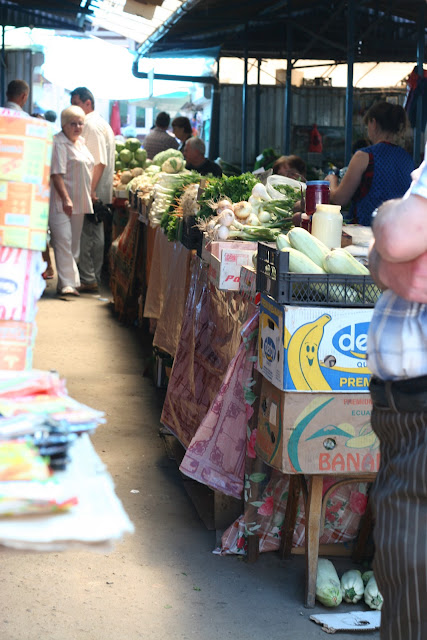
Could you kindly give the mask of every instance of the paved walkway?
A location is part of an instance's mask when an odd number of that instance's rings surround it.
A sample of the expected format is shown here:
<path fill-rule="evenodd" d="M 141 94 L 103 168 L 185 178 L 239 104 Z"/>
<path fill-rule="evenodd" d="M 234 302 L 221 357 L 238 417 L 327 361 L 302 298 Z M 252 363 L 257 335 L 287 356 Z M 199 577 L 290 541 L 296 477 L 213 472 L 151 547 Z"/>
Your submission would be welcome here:
<path fill-rule="evenodd" d="M 117 492 L 137 531 L 118 545 L 112 553 L 76 552 L 41 554 L 1 550 L 0 594 L 0 636 L 2 640 L 176 640 L 197 638 L 203 640 L 305 640 L 326 638 L 324 632 L 308 618 L 313 611 L 304 608 L 304 559 L 296 556 L 282 564 L 276 554 L 263 554 L 257 563 L 250 565 L 237 556 L 220 557 L 211 553 L 215 546 L 215 534 L 204 527 L 186 493 L 175 463 L 169 459 L 158 434 L 162 395 L 143 374 L 149 353 L 149 341 L 138 329 L 121 326 L 113 316 L 106 291 L 100 295 L 86 294 L 77 299 L 60 300 L 55 296 L 55 282 L 51 280 L 39 306 L 37 317 L 38 332 L 34 362 L 34 368 L 58 370 L 66 379 L 69 395 L 107 413 L 108 423 L 98 428 L 93 438 L 94 446 L 115 480 Z M 379 638 L 375 634 L 363 634 L 365 638 Z M 336 633 L 337 640 L 351 636 Z M 327 612 L 322 606 L 313 610 Z"/>

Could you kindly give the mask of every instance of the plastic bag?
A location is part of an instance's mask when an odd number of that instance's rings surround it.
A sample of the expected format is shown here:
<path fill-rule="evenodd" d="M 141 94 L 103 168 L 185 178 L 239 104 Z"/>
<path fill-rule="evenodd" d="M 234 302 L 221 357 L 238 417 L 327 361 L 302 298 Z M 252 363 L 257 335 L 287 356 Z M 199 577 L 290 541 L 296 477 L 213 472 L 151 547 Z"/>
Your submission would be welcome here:
<path fill-rule="evenodd" d="M 271 198 L 276 199 L 283 199 L 287 197 L 285 194 L 277 190 L 274 186 L 281 185 L 288 185 L 298 189 L 302 189 L 304 194 L 306 189 L 306 184 L 302 182 L 280 175 L 275 174 L 267 177 L 266 189 Z"/>

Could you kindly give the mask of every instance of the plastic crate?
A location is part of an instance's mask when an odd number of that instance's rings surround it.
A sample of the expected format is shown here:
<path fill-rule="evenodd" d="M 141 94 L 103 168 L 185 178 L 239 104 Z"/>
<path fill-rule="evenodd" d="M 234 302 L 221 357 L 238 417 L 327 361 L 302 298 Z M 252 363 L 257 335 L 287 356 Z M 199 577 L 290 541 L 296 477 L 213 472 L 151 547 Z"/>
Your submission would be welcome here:
<path fill-rule="evenodd" d="M 201 230 L 196 226 L 196 216 L 187 216 L 182 219 L 182 231 L 180 241 L 187 249 L 192 250 L 196 250 L 198 255 L 201 257 L 202 248 L 203 240 L 203 234 Z"/>
<path fill-rule="evenodd" d="M 286 251 L 281 252 L 272 244 L 258 243 L 256 288 L 259 292 L 267 294 L 281 304 L 306 306 L 359 307 L 373 307 L 380 296 L 381 292 L 370 276 L 362 276 L 327 274 L 298 274 L 289 272 L 289 255 Z"/>

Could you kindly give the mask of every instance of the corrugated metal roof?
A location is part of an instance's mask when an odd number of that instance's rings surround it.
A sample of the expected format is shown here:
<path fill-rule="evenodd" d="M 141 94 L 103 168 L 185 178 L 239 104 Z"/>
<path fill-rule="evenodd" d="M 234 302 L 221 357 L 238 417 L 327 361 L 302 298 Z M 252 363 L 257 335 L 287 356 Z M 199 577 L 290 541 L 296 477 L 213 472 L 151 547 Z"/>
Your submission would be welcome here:
<path fill-rule="evenodd" d="M 140 45 L 142 54 L 153 56 L 178 51 L 220 46 L 221 56 L 244 56 L 259 58 L 286 58 L 288 49 L 292 51 L 293 59 L 327 59 L 345 63 L 347 59 L 347 31 L 349 4 L 347 0 L 188 0 L 179 8 L 179 14 L 163 25 Z M 416 60 L 420 18 L 424 22 L 422 12 L 426 4 L 425 0 L 354 0 L 355 18 L 353 24 L 356 44 L 355 62 L 377 61 L 410 62 Z"/>
<path fill-rule="evenodd" d="M 0 24 L 5 26 L 43 28 L 54 29 L 62 29 L 83 31 L 91 25 L 90 18 L 93 14 L 93 8 L 99 0 L 84 0 L 81 6 L 81 0 L 61 0 L 61 2 L 54 0 L 40 0 L 36 3 L 32 0 L 0 0 Z"/>

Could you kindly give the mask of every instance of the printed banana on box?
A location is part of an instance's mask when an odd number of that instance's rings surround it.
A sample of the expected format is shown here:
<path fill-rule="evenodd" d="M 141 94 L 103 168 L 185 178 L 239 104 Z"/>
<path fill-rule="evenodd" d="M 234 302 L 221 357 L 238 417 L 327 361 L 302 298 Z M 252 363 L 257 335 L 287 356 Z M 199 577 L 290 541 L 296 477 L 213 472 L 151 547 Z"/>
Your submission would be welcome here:
<path fill-rule="evenodd" d="M 264 378 L 262 383 L 255 448 L 259 457 L 273 467 L 285 473 L 296 473 L 342 475 L 360 473 L 374 473 L 379 469 L 380 456 L 378 439 L 371 426 L 372 401 L 369 393 L 304 393 L 280 391 Z"/>
<path fill-rule="evenodd" d="M 263 375 L 278 388 L 285 391 L 354 392 L 368 392 L 371 373 L 367 366 L 367 333 L 374 309 L 364 308 L 304 307 L 282 305 L 262 293 L 260 308 L 260 323 L 258 353 L 258 368 Z"/>

